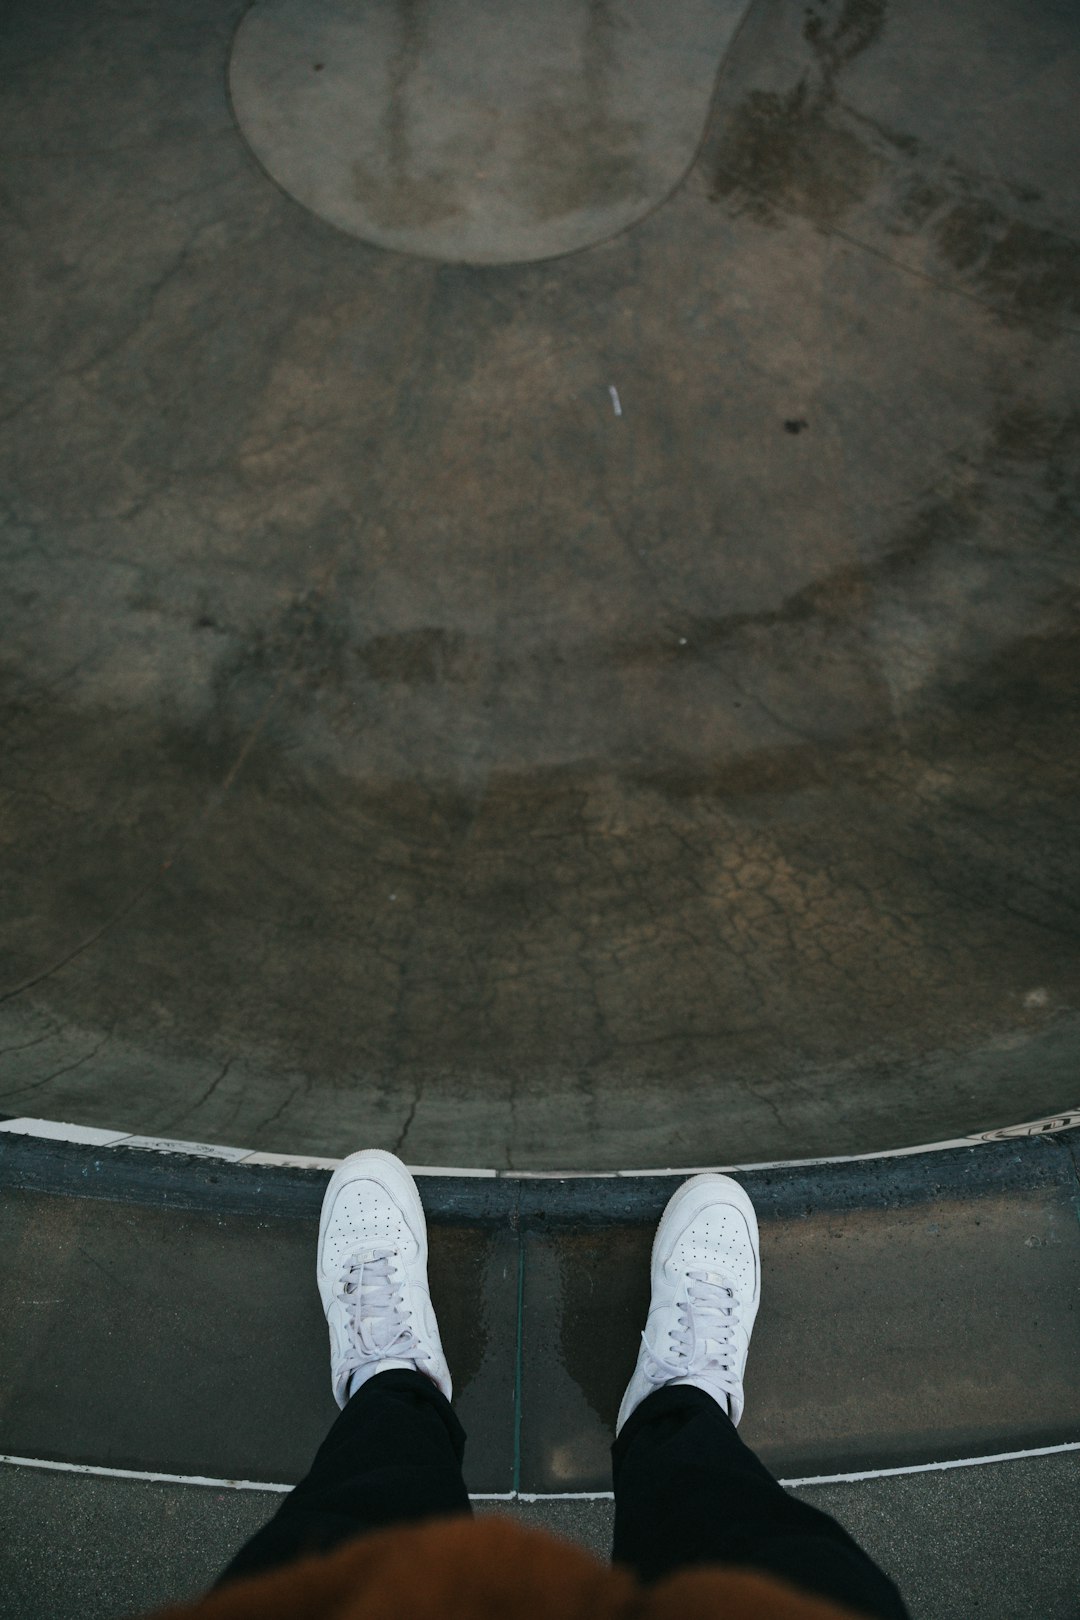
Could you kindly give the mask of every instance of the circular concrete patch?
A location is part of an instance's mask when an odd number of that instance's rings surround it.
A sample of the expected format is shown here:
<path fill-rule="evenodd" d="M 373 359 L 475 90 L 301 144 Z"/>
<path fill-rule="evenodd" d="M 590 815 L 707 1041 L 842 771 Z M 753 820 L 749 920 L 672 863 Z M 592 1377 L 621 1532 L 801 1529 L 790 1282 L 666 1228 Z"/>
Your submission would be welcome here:
<path fill-rule="evenodd" d="M 240 128 L 267 172 L 302 205 L 348 233 L 388 248 L 442 260 L 493 263 L 543 259 L 576 250 L 611 236 L 647 213 L 678 184 L 701 141 L 717 66 L 745 8 L 743 0 L 552 0 L 541 7 L 524 0 L 397 0 L 361 6 L 354 0 L 257 0 L 237 32 L 230 67 L 230 90 Z"/>

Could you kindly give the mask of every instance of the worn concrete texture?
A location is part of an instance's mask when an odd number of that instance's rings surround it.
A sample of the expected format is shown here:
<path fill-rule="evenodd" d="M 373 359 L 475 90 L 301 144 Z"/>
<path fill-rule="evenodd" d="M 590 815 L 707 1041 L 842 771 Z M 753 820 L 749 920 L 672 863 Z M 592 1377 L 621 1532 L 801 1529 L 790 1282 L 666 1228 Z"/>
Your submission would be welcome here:
<path fill-rule="evenodd" d="M 1077 1103 L 1078 443 L 1078 10 L 1011 0 L 755 0 L 719 72 L 698 161 L 667 201 L 625 233 L 559 260 L 484 268 L 388 253 L 330 227 L 277 188 L 254 160 L 229 111 L 226 67 L 242 4 L 11 0 L 2 19 L 4 295 L 0 677 L 0 1110 L 276 1149 L 340 1154 L 363 1142 L 399 1148 L 411 1162 L 596 1167 L 722 1162 L 883 1148 L 1008 1123 Z"/>

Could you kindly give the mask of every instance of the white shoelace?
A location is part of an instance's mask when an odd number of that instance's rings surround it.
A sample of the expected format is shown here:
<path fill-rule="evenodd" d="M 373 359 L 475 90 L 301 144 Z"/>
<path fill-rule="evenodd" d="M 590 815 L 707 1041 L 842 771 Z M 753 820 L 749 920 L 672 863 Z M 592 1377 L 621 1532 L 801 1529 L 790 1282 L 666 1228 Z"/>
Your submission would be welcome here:
<path fill-rule="evenodd" d="M 741 1321 L 734 1286 L 721 1274 L 703 1269 L 688 1271 L 684 1294 L 676 1303 L 680 1327 L 667 1333 L 668 1343 L 675 1347 L 671 1353 L 662 1354 L 644 1332 L 642 1336 L 649 1358 L 644 1369 L 650 1381 L 659 1385 L 677 1378 L 700 1375 L 731 1394 L 738 1386 L 739 1380 L 734 1365 L 738 1352 L 734 1334 Z"/>
<path fill-rule="evenodd" d="M 411 1324 L 411 1315 L 404 1303 L 404 1273 L 399 1263 L 397 1250 L 391 1247 L 370 1247 L 346 1258 L 335 1288 L 335 1296 L 345 1303 L 353 1333 L 353 1344 L 346 1359 L 346 1369 L 349 1374 L 372 1361 L 412 1359 L 421 1353 L 421 1347 Z"/>

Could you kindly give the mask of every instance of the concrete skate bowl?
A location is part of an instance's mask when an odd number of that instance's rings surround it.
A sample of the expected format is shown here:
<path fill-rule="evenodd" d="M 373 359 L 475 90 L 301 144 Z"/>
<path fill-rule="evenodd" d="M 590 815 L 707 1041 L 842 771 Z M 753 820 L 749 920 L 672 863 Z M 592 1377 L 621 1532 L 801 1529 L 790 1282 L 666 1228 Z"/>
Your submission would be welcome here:
<path fill-rule="evenodd" d="M 373 1143 L 425 1164 L 605 1170 L 870 1152 L 992 1129 L 1074 1107 L 1078 1099 L 1078 297 L 1075 9 L 970 3 L 754 4 L 738 15 L 698 107 L 697 143 L 649 167 L 657 122 L 635 112 L 618 54 L 650 8 L 580 7 L 584 95 L 545 146 L 543 108 L 489 98 L 499 184 L 537 228 L 526 259 L 477 263 L 422 235 L 398 252 L 293 197 L 233 116 L 229 63 L 257 14 L 192 0 L 182 18 L 153 9 L 101 29 L 90 15 L 19 5 L 7 29 L 4 126 L 18 267 L 8 304 L 3 487 L 0 1111 L 136 1132 L 331 1157 Z M 391 185 L 409 122 L 372 118 L 368 171 Z M 567 141 L 578 131 L 601 192 L 567 192 Z M 453 192 L 464 214 L 491 199 L 473 172 Z M 417 83 L 437 72 L 421 41 L 405 63 Z"/>

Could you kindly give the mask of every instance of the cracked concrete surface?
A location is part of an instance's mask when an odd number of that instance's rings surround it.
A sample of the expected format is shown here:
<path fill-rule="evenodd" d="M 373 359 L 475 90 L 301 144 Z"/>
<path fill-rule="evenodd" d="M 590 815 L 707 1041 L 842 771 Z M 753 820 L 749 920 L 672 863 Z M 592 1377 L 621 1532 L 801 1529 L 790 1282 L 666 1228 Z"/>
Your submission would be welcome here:
<path fill-rule="evenodd" d="M 966 0 L 756 0 L 723 65 L 696 164 L 666 203 L 625 233 L 562 259 L 484 267 L 395 255 L 333 230 L 274 187 L 247 151 L 229 112 L 225 70 L 242 7 L 187 0 L 167 11 L 16 1 L 3 24 L 6 273 L 0 509 L 0 1110 L 294 1152 L 398 1145 L 412 1162 L 610 1168 L 867 1151 L 992 1127 L 1076 1105 L 1078 1082 L 1078 348 L 1077 125 L 1069 116 L 1080 44 L 1075 8 Z"/>

